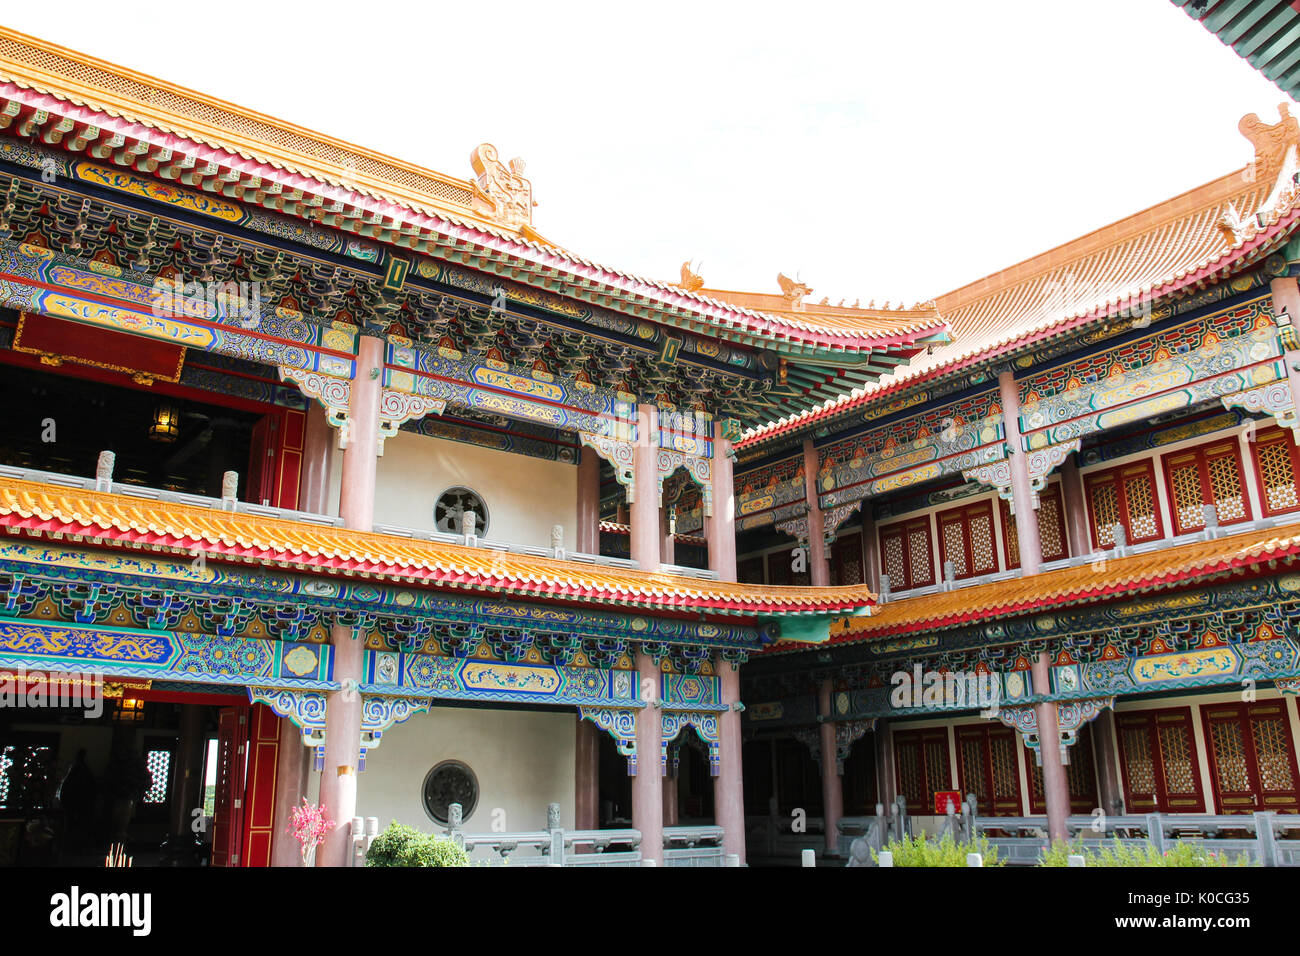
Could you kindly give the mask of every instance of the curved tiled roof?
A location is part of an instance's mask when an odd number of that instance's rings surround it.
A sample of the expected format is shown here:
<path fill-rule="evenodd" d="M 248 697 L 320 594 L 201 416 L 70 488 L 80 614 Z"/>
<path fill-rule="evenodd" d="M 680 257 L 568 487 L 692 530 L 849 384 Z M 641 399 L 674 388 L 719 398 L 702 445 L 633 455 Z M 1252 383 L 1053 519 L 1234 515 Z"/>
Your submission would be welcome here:
<path fill-rule="evenodd" d="M 1210 281 L 1268 251 L 1270 242 L 1289 230 L 1296 218 L 1292 183 L 1280 181 L 1295 169 L 1290 163 L 1270 178 L 1256 175 L 1252 165 L 937 298 L 937 308 L 950 325 L 952 341 L 874 383 L 811 410 L 750 430 L 737 447 L 751 446 L 852 411 L 880 398 L 1116 313 L 1144 305 L 1158 297 L 1199 282 Z M 1265 229 L 1252 216 L 1273 194 L 1286 206 Z M 1227 218 L 1244 217 L 1245 228 L 1236 233 L 1219 225 Z"/>
<path fill-rule="evenodd" d="M 485 548 L 455 545 L 141 499 L 126 495 L 68 489 L 17 479 L 0 479 L 0 526 L 11 532 L 145 548 L 189 555 L 198 548 L 215 560 L 258 563 L 302 571 L 368 577 L 456 590 L 487 591 L 533 599 L 618 605 L 646 612 L 700 612 L 758 617 L 775 614 L 850 612 L 873 606 L 875 597 L 864 585 L 835 588 L 782 587 L 719 582 L 506 553 Z"/>
<path fill-rule="evenodd" d="M 880 323 L 813 323 L 735 305 L 596 263 L 544 239 L 529 225 L 511 229 L 474 213 L 472 183 L 445 175 L 0 27 L 0 126 L 18 127 L 34 116 L 33 136 L 53 147 L 88 149 L 72 131 L 93 128 L 96 134 L 124 138 L 104 159 L 155 176 L 159 166 L 190 158 L 188 169 L 203 168 L 202 187 L 231 197 L 271 193 L 271 207 L 306 219 L 319 213 L 327 225 L 420 251 L 655 321 L 781 353 L 862 355 L 913 346 L 915 339 L 943 333 L 943 323 L 913 329 Z M 120 147 L 144 145 L 143 154 Z"/>
<path fill-rule="evenodd" d="M 1097 601 L 1113 600 L 1147 591 L 1190 584 L 1227 572 L 1247 573 L 1280 561 L 1293 562 L 1300 557 L 1300 522 L 1269 530 L 1237 533 L 1213 540 L 1197 542 L 1005 580 L 893 601 L 878 607 L 870 617 L 849 618 L 831 625 L 831 643 L 852 643 L 922 630 L 927 631 Z"/>

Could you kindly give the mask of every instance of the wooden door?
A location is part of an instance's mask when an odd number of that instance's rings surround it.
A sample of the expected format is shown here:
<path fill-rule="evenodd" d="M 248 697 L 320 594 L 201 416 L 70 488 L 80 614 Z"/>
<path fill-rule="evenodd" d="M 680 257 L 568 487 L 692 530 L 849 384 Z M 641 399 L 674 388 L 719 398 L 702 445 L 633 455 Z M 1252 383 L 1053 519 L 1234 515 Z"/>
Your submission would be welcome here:
<path fill-rule="evenodd" d="M 217 774 L 212 841 L 212 866 L 240 866 L 243 831 L 243 812 L 248 712 L 247 707 L 228 707 L 220 710 L 217 746 Z"/>

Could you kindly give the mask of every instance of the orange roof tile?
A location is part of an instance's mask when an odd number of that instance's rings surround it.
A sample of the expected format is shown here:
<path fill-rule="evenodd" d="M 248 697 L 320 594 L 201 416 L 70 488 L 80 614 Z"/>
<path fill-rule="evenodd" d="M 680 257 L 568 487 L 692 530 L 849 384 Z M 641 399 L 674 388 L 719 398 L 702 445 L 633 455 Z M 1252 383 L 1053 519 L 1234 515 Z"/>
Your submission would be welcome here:
<path fill-rule="evenodd" d="M 620 605 L 652 611 L 703 611 L 754 616 L 860 610 L 873 604 L 876 597 L 865 586 L 830 588 L 764 586 L 704 580 L 500 552 L 482 547 L 468 547 L 136 498 L 132 496 L 62 488 L 16 479 L 0 479 L 0 526 L 12 533 L 67 537 L 189 554 L 200 548 L 213 559 L 271 564 L 302 571 L 376 577 L 441 587 L 515 594 L 533 599 Z"/>
<path fill-rule="evenodd" d="M 1007 580 L 965 587 L 913 598 L 904 598 L 879 606 L 870 617 L 848 618 L 831 625 L 831 642 L 856 642 L 914 630 L 941 628 L 1092 601 L 1112 599 L 1134 593 L 1196 582 L 1226 572 L 1245 572 L 1279 560 L 1293 562 L 1300 553 L 1300 521 L 1277 528 L 1232 534 L 1213 540 L 1196 542 Z"/>
<path fill-rule="evenodd" d="M 1103 316 L 1115 307 L 1132 306 L 1170 292 L 1189 281 L 1213 280 L 1222 270 L 1256 254 L 1292 227 L 1297 219 L 1292 174 L 1296 171 L 1294 145 L 1285 163 L 1256 161 L 1244 168 L 939 297 L 936 309 L 948 323 L 953 341 L 915 359 L 908 366 L 822 406 L 751 430 L 739 445 L 755 444 L 866 404 L 883 396 L 996 355 L 1022 342 L 1047 338 Z M 1248 225 L 1237 233 L 1220 225 L 1227 219 L 1236 219 Z M 1263 211 L 1266 228 L 1254 229 L 1256 211 Z"/>

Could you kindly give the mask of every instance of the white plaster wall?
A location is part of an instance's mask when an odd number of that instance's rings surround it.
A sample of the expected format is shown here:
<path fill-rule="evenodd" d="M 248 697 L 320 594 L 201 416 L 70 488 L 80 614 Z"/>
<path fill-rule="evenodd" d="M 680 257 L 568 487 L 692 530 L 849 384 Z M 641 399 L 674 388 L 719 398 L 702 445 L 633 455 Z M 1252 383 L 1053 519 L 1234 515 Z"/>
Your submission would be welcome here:
<path fill-rule="evenodd" d="M 367 751 L 365 771 L 358 776 L 358 815 L 378 817 L 381 831 L 392 819 L 430 833 L 442 830 L 423 809 L 422 786 L 428 771 L 441 761 L 456 758 L 469 766 L 477 777 L 480 791 L 478 806 L 463 824 L 467 833 L 492 833 L 494 809 L 504 811 L 504 829 L 510 831 L 540 830 L 545 828 L 547 804 L 554 802 L 561 806 L 561 826 L 574 827 L 576 714 L 565 712 L 534 712 L 464 708 L 436 708 L 385 731 L 380 748 Z"/>
<path fill-rule="evenodd" d="M 400 431 L 398 435 L 385 441 L 384 455 L 378 459 L 375 516 L 376 523 L 430 530 L 435 529 L 434 506 L 437 497 L 450 486 L 463 485 L 478 493 L 486 503 L 490 521 L 486 537 L 515 544 L 550 547 L 552 525 L 563 526 L 565 547 L 572 549 L 576 542 L 577 469 L 571 465 Z M 333 515 L 338 513 L 342 453 L 334 456 L 329 497 Z"/>

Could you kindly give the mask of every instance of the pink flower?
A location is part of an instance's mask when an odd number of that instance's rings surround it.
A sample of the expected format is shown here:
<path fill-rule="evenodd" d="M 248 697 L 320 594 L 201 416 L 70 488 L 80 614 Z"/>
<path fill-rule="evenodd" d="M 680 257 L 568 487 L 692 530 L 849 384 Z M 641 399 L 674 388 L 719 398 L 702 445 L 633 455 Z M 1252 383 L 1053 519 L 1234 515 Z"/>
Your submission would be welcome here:
<path fill-rule="evenodd" d="M 303 857 L 306 862 L 309 856 L 326 838 L 336 825 L 328 818 L 325 807 L 312 805 L 304 797 L 302 806 L 296 807 L 291 813 L 291 824 L 288 832 L 300 842 Z"/>

